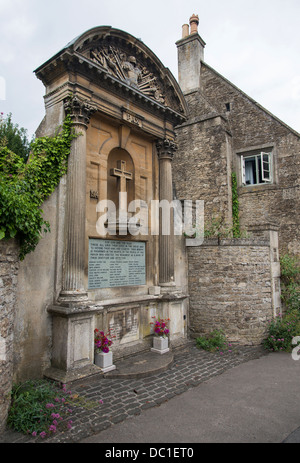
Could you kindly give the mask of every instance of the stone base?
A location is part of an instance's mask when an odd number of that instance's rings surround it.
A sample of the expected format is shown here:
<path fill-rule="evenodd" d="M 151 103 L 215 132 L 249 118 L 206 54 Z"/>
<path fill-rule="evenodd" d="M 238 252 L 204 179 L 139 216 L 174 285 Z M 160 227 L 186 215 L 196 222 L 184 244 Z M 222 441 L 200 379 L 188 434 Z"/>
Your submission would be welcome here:
<path fill-rule="evenodd" d="M 96 365 L 100 368 L 102 373 L 105 373 L 113 370 L 117 368 L 113 364 L 113 360 L 112 362 L 113 356 L 112 351 L 107 352 L 109 353 L 99 352 L 101 353 L 95 353 L 94 361 Z"/>
<path fill-rule="evenodd" d="M 138 354 L 122 359 L 116 361 L 116 369 L 103 375 L 105 379 L 106 378 L 131 379 L 135 379 L 147 377 L 163 372 L 170 368 L 174 361 L 174 356 L 171 351 L 163 355 L 157 355 L 149 350 L 149 351 Z"/>
<path fill-rule="evenodd" d="M 58 301 L 60 303 L 76 303 L 87 302 L 88 300 L 88 294 L 86 291 L 82 290 L 83 291 L 61 291 Z"/>
<path fill-rule="evenodd" d="M 161 294 L 170 294 L 178 292 L 178 290 L 176 286 L 175 282 L 172 281 L 168 283 L 159 283 L 160 291 Z"/>
<path fill-rule="evenodd" d="M 169 348 L 165 349 L 159 349 L 151 348 L 151 351 L 156 353 L 163 354 L 164 354 L 170 351 L 170 349 Z"/>
<path fill-rule="evenodd" d="M 160 286 L 152 286 L 148 288 L 149 295 L 155 296 L 159 296 L 160 294 L 160 290 L 161 290 Z"/>
<path fill-rule="evenodd" d="M 101 374 L 103 370 L 93 364 L 91 365 L 76 369 L 68 371 L 62 370 L 55 368 L 51 368 L 47 369 L 44 373 L 44 377 L 48 378 L 48 379 L 56 381 L 63 384 L 67 384 L 76 381 L 92 376 Z"/>
<path fill-rule="evenodd" d="M 115 365 L 111 365 L 105 368 L 101 368 L 101 373 L 106 373 L 110 371 L 112 371 L 116 369 L 116 366 Z"/>

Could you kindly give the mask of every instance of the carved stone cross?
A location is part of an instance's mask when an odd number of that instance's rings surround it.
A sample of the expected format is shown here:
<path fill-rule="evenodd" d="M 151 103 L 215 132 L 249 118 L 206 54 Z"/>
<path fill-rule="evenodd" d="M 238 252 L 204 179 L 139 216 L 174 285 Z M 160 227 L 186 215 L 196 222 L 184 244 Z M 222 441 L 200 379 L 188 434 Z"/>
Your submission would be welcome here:
<path fill-rule="evenodd" d="M 119 160 L 121 161 L 117 161 L 117 168 L 113 168 L 110 172 L 111 176 L 117 177 L 119 180 L 119 210 L 122 211 L 126 211 L 127 209 L 127 195 L 124 193 L 127 193 L 126 184 L 127 180 L 132 180 L 133 176 L 132 172 L 127 172 L 126 169 L 126 161 L 125 161 Z"/>

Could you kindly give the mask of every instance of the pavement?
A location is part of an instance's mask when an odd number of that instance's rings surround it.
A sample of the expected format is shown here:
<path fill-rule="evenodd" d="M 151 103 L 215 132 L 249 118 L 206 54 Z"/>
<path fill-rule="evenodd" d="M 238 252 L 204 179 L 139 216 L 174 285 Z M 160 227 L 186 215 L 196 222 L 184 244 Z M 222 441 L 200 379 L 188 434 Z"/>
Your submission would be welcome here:
<path fill-rule="evenodd" d="M 162 355 L 147 352 L 116 362 L 116 370 L 104 375 L 98 374 L 68 385 L 77 401 L 73 407 L 71 430 L 57 433 L 51 437 L 43 439 L 21 434 L 8 429 L 0 436 L 0 443 L 100 443 L 102 449 L 120 449 L 143 445 L 154 445 L 159 449 L 182 443 L 194 445 L 202 443 L 300 443 L 300 361 L 293 360 L 291 354 L 282 352 L 269 353 L 261 347 L 235 346 L 231 352 L 213 353 L 198 349 L 193 342 Z M 157 458 L 171 455 L 157 454 Z"/>

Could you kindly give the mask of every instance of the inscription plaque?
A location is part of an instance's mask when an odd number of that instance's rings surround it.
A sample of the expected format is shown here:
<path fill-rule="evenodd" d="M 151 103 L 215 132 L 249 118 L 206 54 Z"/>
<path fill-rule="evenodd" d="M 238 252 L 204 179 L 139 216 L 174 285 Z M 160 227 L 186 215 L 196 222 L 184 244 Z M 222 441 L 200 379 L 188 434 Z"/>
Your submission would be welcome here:
<path fill-rule="evenodd" d="M 145 242 L 116 241 L 112 240 L 90 239 L 89 242 L 88 281 L 88 285 L 89 289 L 96 289 L 127 286 L 142 285 L 146 284 L 145 246 Z"/>
<path fill-rule="evenodd" d="M 134 307 L 111 313 L 108 314 L 108 322 L 109 328 L 115 337 L 114 341 L 115 343 L 124 344 L 130 342 L 137 341 L 139 338 L 139 307 Z"/>

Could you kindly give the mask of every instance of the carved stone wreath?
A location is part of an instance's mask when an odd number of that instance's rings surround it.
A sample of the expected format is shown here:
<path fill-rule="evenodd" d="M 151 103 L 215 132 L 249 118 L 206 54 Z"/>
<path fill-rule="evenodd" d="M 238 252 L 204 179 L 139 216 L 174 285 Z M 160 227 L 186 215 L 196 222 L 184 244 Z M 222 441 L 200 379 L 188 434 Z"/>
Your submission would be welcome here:
<path fill-rule="evenodd" d="M 147 67 L 138 63 L 135 56 L 129 55 L 112 45 L 106 45 L 108 46 L 99 47 L 90 51 L 90 58 L 96 63 L 100 65 L 107 70 L 107 72 L 131 86 L 137 89 L 144 94 L 162 104 L 165 104 L 165 97 L 163 93 L 162 87 L 155 75 L 147 69 Z"/>

